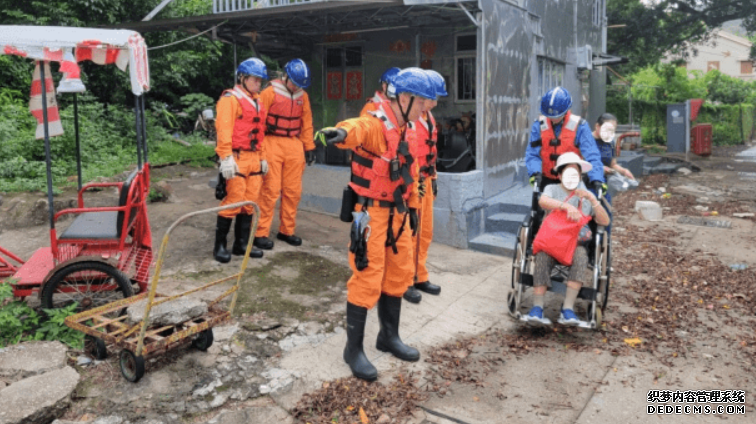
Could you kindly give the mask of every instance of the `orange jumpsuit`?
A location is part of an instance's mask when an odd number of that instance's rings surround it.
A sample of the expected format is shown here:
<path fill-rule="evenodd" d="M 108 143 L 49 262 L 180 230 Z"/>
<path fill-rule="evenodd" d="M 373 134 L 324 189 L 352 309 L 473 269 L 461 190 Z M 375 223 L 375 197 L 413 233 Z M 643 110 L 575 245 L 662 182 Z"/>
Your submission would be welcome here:
<path fill-rule="evenodd" d="M 414 271 L 412 252 L 412 240 L 408 217 L 395 211 L 392 225 L 392 229 L 395 235 L 403 226 L 402 234 L 395 240 L 398 253 L 394 254 L 392 248 L 386 245 L 388 234 L 388 225 L 391 208 L 374 205 L 367 208 L 371 218 L 370 223 L 371 230 L 367 245 L 368 266 L 361 271 L 356 270 L 354 254 L 349 252 L 349 262 L 353 273 L 347 284 L 347 299 L 349 303 L 370 309 L 376 305 L 382 293 L 395 297 L 401 297 L 412 282 Z M 380 156 L 386 152 L 387 145 L 381 120 L 371 115 L 347 120 L 336 125 L 346 130 L 348 134 L 344 143 L 336 146 L 345 149 L 355 149 L 359 147 Z M 419 199 L 416 181 L 407 187 L 408 192 L 407 207 L 412 208 L 419 208 Z M 397 122 L 390 110 L 386 113 L 392 121 Z M 355 207 L 355 211 L 362 211 L 362 205 L 358 203 Z M 418 168 L 415 161 L 415 175 Z"/>
<path fill-rule="evenodd" d="M 253 201 L 257 203 L 263 179 L 261 174 L 253 175 L 261 171 L 260 161 L 266 159 L 265 142 L 259 143 L 257 151 L 241 150 L 233 151 L 232 142 L 235 122 L 242 117 L 243 111 L 240 101 L 249 101 L 245 98 L 239 98 L 231 93 L 226 92 L 217 103 L 217 117 L 216 121 L 217 143 L 215 151 L 221 159 L 233 154 L 240 173 L 247 177 L 238 176 L 228 180 L 226 185 L 227 195 L 220 204 L 222 206 L 243 201 Z M 250 205 L 242 208 L 237 208 L 220 211 L 219 215 L 226 218 L 233 218 L 240 213 L 252 215 L 254 210 Z M 260 119 L 264 122 L 265 116 L 265 109 L 260 104 L 257 94 L 250 94 L 245 91 L 249 98 L 258 103 Z"/>
<path fill-rule="evenodd" d="M 432 181 L 436 179 L 435 166 L 437 151 L 434 144 L 432 147 L 427 144 L 427 140 L 431 140 L 433 143 L 437 143 L 437 128 L 434 120 L 431 121 L 434 127 L 431 135 L 429 133 L 430 129 L 427 122 L 427 115 L 425 115 L 415 122 L 417 145 L 418 143 L 418 163 L 420 166 L 420 175 L 425 181 L 426 195 L 420 200 L 421 206 L 418 210 L 420 225 L 417 235 L 413 238 L 414 252 L 417 256 L 417 283 L 420 283 L 429 281 L 429 274 L 426 265 L 428 254 L 428 250 L 433 237 L 433 207 L 435 198 L 432 188 Z M 429 163 L 425 157 L 421 158 L 419 156 L 424 156 L 429 153 L 434 153 L 433 163 Z M 433 166 L 432 175 L 424 166 Z"/>
<path fill-rule="evenodd" d="M 389 100 L 381 91 L 376 91 L 374 96 L 367 100 L 366 104 L 363 107 L 360 113 L 360 117 L 368 116 L 368 112 L 374 111 L 378 109 L 378 106 L 382 103 L 388 104 Z"/>
<path fill-rule="evenodd" d="M 313 137 L 312 114 L 308 95 L 303 89 L 295 93 L 290 93 L 280 80 L 273 80 L 271 85 L 262 91 L 260 95 L 261 102 L 269 113 L 274 106 L 274 102 L 288 102 L 287 106 L 279 104 L 275 108 L 286 109 L 289 104 L 301 108 L 301 126 L 298 134 L 289 137 L 273 134 L 266 130 L 265 138 L 266 152 L 269 168 L 268 173 L 264 179 L 259 205 L 261 210 L 261 216 L 255 237 L 265 237 L 269 236 L 275 205 L 279 197 L 281 197 L 279 232 L 285 235 L 294 235 L 295 231 L 297 210 L 302 195 L 302 177 L 306 163 L 304 152 L 315 149 Z"/>

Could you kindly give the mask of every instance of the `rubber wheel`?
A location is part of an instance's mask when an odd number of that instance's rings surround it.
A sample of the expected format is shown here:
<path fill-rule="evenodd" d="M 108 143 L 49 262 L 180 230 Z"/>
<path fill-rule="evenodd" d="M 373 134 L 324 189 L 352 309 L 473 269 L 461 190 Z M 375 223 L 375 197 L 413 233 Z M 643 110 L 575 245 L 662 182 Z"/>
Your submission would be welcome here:
<path fill-rule="evenodd" d="M 80 312 L 101 306 L 114 301 L 133 296 L 133 290 L 130 279 L 116 268 L 103 262 L 89 261 L 71 264 L 57 271 L 43 286 L 41 297 L 42 307 L 46 309 L 54 309 L 66 307 L 75 302 L 79 304 L 75 312 Z M 101 285 L 112 286 L 113 290 L 99 291 L 91 291 L 92 287 Z M 110 318 L 117 317 L 125 313 L 126 307 L 123 310 L 105 315 Z"/>
<path fill-rule="evenodd" d="M 513 252 L 512 273 L 511 283 L 511 287 L 513 290 L 516 289 L 516 282 L 519 283 L 520 279 L 520 263 L 522 260 L 522 256 L 520 246 L 520 235 L 522 230 L 522 226 L 517 234 L 517 236 Z"/>
<path fill-rule="evenodd" d="M 611 279 L 611 252 L 610 247 L 607 250 L 606 259 L 606 263 L 604 271 L 606 276 L 606 281 L 603 287 L 601 287 L 602 291 L 602 301 L 601 308 L 602 312 L 605 312 L 608 301 L 609 290 Z"/>
<path fill-rule="evenodd" d="M 599 330 L 601 327 L 603 320 L 603 314 L 601 308 L 598 308 L 596 312 L 596 326 L 595 330 Z M 587 309 L 587 321 L 590 321 L 592 310 L 592 306 L 589 302 Z"/>
<path fill-rule="evenodd" d="M 511 317 L 516 319 L 517 317 L 517 306 L 514 292 L 510 292 L 507 296 L 507 306 L 508 312 Z"/>
<path fill-rule="evenodd" d="M 198 337 L 192 341 L 192 346 L 201 351 L 206 351 L 212 346 L 214 339 L 212 328 L 207 328 L 209 329 L 205 330 L 198 334 Z"/>
<path fill-rule="evenodd" d="M 611 254 L 609 250 L 607 238 L 605 237 L 603 245 L 602 266 L 602 276 L 606 276 L 606 280 L 599 283 L 599 290 L 600 298 L 599 305 L 601 309 L 601 312 L 605 312 L 608 301 L 609 288 L 611 277 Z"/>
<path fill-rule="evenodd" d="M 105 342 L 101 339 L 88 335 L 85 338 L 85 351 L 91 355 L 98 360 L 105 360 L 107 357 L 107 348 Z"/>
<path fill-rule="evenodd" d="M 133 352 L 123 349 L 120 354 L 120 367 L 123 377 L 130 382 L 136 383 L 144 376 L 145 368 L 145 359 L 141 356 L 137 357 Z"/>

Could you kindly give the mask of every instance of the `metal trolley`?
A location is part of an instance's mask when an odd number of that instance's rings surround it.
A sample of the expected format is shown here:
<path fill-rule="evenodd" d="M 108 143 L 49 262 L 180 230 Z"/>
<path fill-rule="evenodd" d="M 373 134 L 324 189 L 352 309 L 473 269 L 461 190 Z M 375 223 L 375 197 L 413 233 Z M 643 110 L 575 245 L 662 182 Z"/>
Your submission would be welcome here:
<path fill-rule="evenodd" d="M 86 349 L 98 359 L 105 359 L 107 355 L 106 345 L 110 344 L 121 348 L 119 363 L 122 375 L 130 382 L 137 382 L 143 377 L 145 370 L 145 359 L 160 354 L 189 343 L 201 351 L 206 351 L 213 343 L 213 327 L 229 321 L 234 310 L 242 277 L 247 269 L 254 234 L 258 226 L 260 211 L 258 205 L 250 201 L 246 201 L 185 214 L 172 224 L 165 233 L 159 251 L 154 274 L 148 291 L 135 296 L 115 301 L 93 309 L 88 310 L 66 318 L 65 324 L 86 334 Z M 168 296 L 157 293 L 157 288 L 164 259 L 171 232 L 187 219 L 201 214 L 212 213 L 252 204 L 254 211 L 254 219 L 247 246 L 239 272 L 174 296 Z M 179 324 L 162 326 L 150 325 L 150 310 L 157 305 L 193 294 L 236 278 L 235 285 L 209 303 L 207 313 Z M 126 308 L 147 298 L 143 320 L 134 324 L 127 323 Z M 223 308 L 219 302 L 233 294 L 228 310 Z"/>

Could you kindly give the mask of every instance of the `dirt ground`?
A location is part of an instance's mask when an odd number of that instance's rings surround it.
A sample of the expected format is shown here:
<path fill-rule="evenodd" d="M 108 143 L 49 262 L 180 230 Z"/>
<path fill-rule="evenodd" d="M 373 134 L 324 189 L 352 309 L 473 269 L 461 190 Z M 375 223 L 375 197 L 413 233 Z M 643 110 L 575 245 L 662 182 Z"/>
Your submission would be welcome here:
<path fill-rule="evenodd" d="M 646 393 L 651 389 L 745 389 L 747 416 L 754 414 L 753 394 L 756 389 L 756 249 L 756 221 L 753 217 L 735 218 L 732 213 L 756 212 L 756 186 L 749 173 L 756 172 L 756 162 L 736 162 L 737 148 L 722 148 L 709 158 L 688 158 L 700 173 L 646 176 L 637 190 L 617 197 L 614 203 L 612 285 L 603 327 L 595 332 L 556 327 L 550 330 L 534 330 L 513 324 L 505 312 L 503 298 L 510 281 L 501 281 L 501 298 L 488 301 L 501 312 L 498 322 L 482 331 L 463 335 L 426 350 L 415 369 L 398 368 L 373 386 L 334 380 L 322 382 L 322 389 L 286 402 L 271 394 L 277 405 L 292 415 L 264 422 L 335 422 L 358 422 L 361 408 L 336 402 L 339 387 L 352 387 L 351 393 L 365 393 L 364 408 L 370 423 L 397 423 L 606 422 L 645 422 Z M 132 419 L 151 417 L 167 422 L 204 422 L 222 412 L 261 407 L 262 386 L 290 386 L 291 376 L 276 368 L 298 342 L 317 344 L 342 331 L 347 278 L 346 241 L 348 226 L 331 217 L 301 211 L 297 233 L 306 241 L 301 250 L 279 244 L 261 260 L 251 260 L 242 284 L 234 323 L 216 335 L 216 343 L 206 354 L 185 348 L 149 362 L 146 377 L 136 385 L 121 379 L 115 350 L 107 360 L 77 368 L 83 377 L 66 418 L 75 421 L 114 413 Z M 221 266 L 211 259 L 215 216 L 207 215 L 191 219 L 171 238 L 159 290 L 169 295 L 193 288 L 239 270 L 240 258 Z M 207 184 L 213 171 L 178 166 L 153 170 L 153 176 L 172 193 L 166 201 L 149 205 L 155 245 L 167 228 L 179 215 L 217 205 Z M 0 244 L 25 258 L 49 241 L 40 194 L 5 195 L 0 210 Z M 654 200 L 664 208 L 664 220 L 656 222 L 643 221 L 632 211 L 636 200 Z M 683 217 L 730 222 L 727 227 L 706 227 L 677 222 Z M 469 275 L 501 260 L 481 253 L 479 263 L 467 263 Z M 744 421 L 743 417 L 713 415 L 697 418 L 695 422 Z M 559 297 L 547 297 L 547 314 L 558 315 Z M 217 296 L 231 286 L 229 282 L 200 295 L 205 299 Z M 115 200 L 114 192 L 93 193 L 104 205 Z M 67 191 L 55 200 L 65 206 L 74 197 Z M 313 402 L 319 406 L 321 420 L 310 413 Z M 729 266 L 743 263 L 748 269 L 734 272 Z M 71 351 L 71 363 L 84 353 Z M 432 276 L 444 273 L 442 263 Z"/>

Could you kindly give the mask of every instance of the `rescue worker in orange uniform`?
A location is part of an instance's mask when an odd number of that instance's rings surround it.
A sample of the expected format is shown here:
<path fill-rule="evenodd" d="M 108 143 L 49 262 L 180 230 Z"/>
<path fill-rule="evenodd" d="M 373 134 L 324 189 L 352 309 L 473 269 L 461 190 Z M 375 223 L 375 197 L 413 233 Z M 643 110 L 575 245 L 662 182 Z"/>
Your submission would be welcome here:
<path fill-rule="evenodd" d="M 261 210 L 261 215 L 253 244 L 258 248 L 268 250 L 274 248 L 274 242 L 268 238 L 276 202 L 281 196 L 280 223 L 277 238 L 294 246 L 302 245 L 302 240 L 295 235 L 296 215 L 302 192 L 302 180 L 305 164 L 311 165 L 315 160 L 315 147 L 313 139 L 312 114 L 308 95 L 304 90 L 311 85 L 311 72 L 302 59 L 294 59 L 285 65 L 283 79 L 276 79 L 260 94 L 261 102 L 267 111 L 265 141 L 269 172 L 264 179 L 259 205 Z"/>
<path fill-rule="evenodd" d="M 399 336 L 399 326 L 402 298 L 413 276 L 412 248 L 411 232 L 417 228 L 417 209 L 420 205 L 417 189 L 418 169 L 411 147 L 415 144 L 413 131 L 408 124 L 418 119 L 425 107 L 426 101 L 435 97 L 435 91 L 426 73 L 419 68 L 408 68 L 397 74 L 393 81 L 397 97 L 366 116 L 342 121 L 336 127 L 321 130 L 328 145 L 353 150 L 352 173 L 350 186 L 357 196 L 353 213 L 355 217 L 350 237 L 349 263 L 353 273 L 347 284 L 347 342 L 343 357 L 356 377 L 370 381 L 377 379 L 377 369 L 370 363 L 363 350 L 364 329 L 368 310 L 377 304 L 380 329 L 376 344 L 378 350 L 391 353 L 402 360 L 417 361 L 420 356 L 418 350 L 403 343 Z"/>
<path fill-rule="evenodd" d="M 393 67 L 385 71 L 379 79 L 380 89 L 375 92 L 374 96 L 367 100 L 360 113 L 360 116 L 366 116 L 367 112 L 377 110 L 378 105 L 389 102 L 389 96 L 388 89 L 392 78 L 401 71 L 399 67 Z"/>
<path fill-rule="evenodd" d="M 437 146 L 438 134 L 437 125 L 431 111 L 438 103 L 437 98 L 426 102 L 426 110 L 421 118 L 415 122 L 417 146 L 416 151 L 420 174 L 419 193 L 421 200 L 421 206 L 418 210 L 419 226 L 417 235 L 413 237 L 415 274 L 413 283 L 404 294 L 404 299 L 412 303 L 418 303 L 423 299 L 420 291 L 434 295 L 440 295 L 441 287 L 429 282 L 429 273 L 426 265 L 429 247 L 433 237 L 433 211 L 434 203 L 437 193 L 437 185 L 436 162 L 438 154 Z M 437 96 L 447 96 L 445 80 L 438 72 L 431 70 L 425 70 L 433 83 Z"/>
<path fill-rule="evenodd" d="M 238 66 L 236 74 L 237 86 L 224 92 L 217 104 L 217 117 L 216 121 L 217 141 L 216 152 L 220 160 L 220 172 L 226 181 L 226 197 L 221 201 L 221 206 L 244 201 L 258 201 L 263 176 L 268 170 L 265 154 L 264 137 L 266 109 L 261 105 L 258 97 L 263 79 L 267 79 L 267 67 L 259 58 L 251 58 L 244 61 Z M 217 218 L 215 242 L 213 252 L 214 259 L 225 264 L 231 260 L 231 254 L 244 256 L 250 235 L 253 210 L 251 206 L 221 210 Z M 231 253 L 226 249 L 227 237 L 234 216 L 236 219 L 234 232 L 235 238 Z M 249 256 L 259 258 L 263 256 L 263 252 L 253 248 Z"/>

